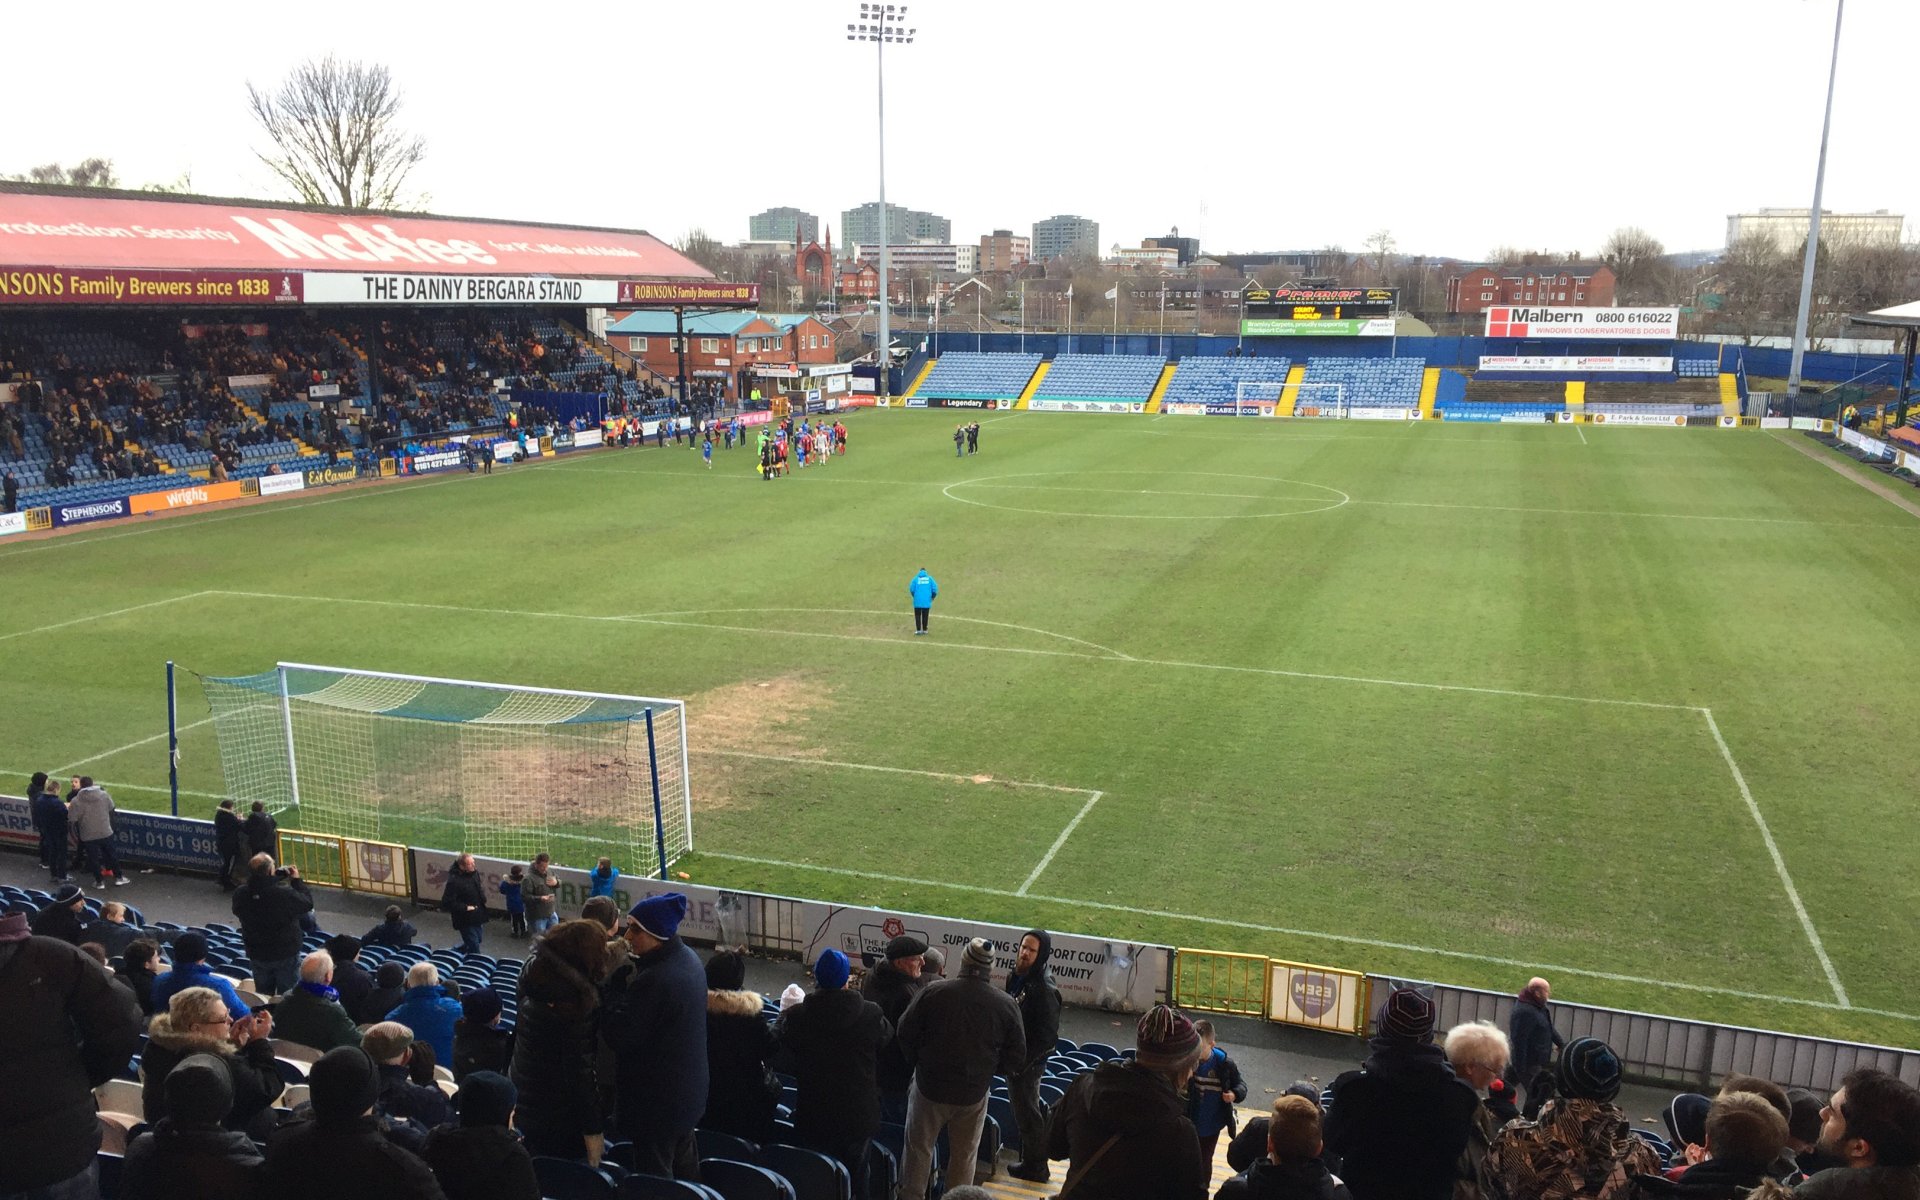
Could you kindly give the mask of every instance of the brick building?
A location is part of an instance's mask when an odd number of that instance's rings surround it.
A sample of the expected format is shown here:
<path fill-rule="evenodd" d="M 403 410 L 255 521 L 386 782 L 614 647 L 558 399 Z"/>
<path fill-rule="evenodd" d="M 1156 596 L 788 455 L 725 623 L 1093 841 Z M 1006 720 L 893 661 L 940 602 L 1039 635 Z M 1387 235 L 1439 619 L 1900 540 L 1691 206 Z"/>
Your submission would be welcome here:
<path fill-rule="evenodd" d="M 685 321 L 687 371 L 690 379 L 724 381 L 729 398 L 737 398 L 743 372 L 759 365 L 796 364 L 829 364 L 835 362 L 834 333 L 823 321 L 810 314 L 738 312 L 686 316 Z M 674 312 L 649 310 L 622 314 L 607 328 L 606 337 L 615 347 L 625 349 L 661 378 L 677 378 L 679 366 Z"/>
<path fill-rule="evenodd" d="M 1610 307 L 1615 305 L 1615 276 L 1604 263 L 1582 262 L 1576 263 L 1517 265 L 1486 265 L 1467 268 L 1461 273 L 1450 277 L 1447 284 L 1447 311 L 1452 314 L 1479 314 L 1490 306 L 1522 304 L 1591 307 Z"/>
<path fill-rule="evenodd" d="M 1011 234 L 1010 230 L 1001 229 L 982 236 L 979 241 L 978 268 L 983 273 L 1010 273 L 1032 259 L 1032 241 L 1030 237 Z"/>

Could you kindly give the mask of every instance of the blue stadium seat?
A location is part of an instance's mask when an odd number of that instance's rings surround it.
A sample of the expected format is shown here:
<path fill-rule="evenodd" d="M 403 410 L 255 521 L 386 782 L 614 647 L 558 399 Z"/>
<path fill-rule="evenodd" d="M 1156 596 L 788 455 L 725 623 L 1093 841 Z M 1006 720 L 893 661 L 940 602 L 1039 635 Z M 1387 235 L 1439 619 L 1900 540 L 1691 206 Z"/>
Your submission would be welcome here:
<path fill-rule="evenodd" d="M 727 1200 L 797 1200 L 794 1188 L 784 1177 L 752 1163 L 720 1158 L 703 1158 L 700 1164 L 701 1182 Z"/>
<path fill-rule="evenodd" d="M 760 1148 L 757 1164 L 788 1180 L 798 1200 L 851 1200 L 852 1180 L 845 1166 L 829 1156 L 796 1146 L 781 1144 L 770 1144 Z"/>
<path fill-rule="evenodd" d="M 544 1200 L 610 1200 L 616 1193 L 616 1185 L 610 1177 L 587 1163 L 536 1155 L 532 1160 L 537 1180 Z"/>

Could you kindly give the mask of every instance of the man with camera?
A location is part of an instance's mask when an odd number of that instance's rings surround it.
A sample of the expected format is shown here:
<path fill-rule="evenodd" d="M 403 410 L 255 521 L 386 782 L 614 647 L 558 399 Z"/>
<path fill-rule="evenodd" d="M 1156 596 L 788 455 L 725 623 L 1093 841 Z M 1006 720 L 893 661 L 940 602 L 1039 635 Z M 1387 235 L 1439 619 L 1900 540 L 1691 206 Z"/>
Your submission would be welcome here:
<path fill-rule="evenodd" d="M 291 989 L 299 980 L 298 971 L 303 932 L 301 918 L 313 909 L 312 898 L 296 867 L 277 868 L 271 856 L 261 853 L 249 859 L 249 879 L 233 894 L 232 909 L 239 926 L 257 993 L 272 996 Z"/>

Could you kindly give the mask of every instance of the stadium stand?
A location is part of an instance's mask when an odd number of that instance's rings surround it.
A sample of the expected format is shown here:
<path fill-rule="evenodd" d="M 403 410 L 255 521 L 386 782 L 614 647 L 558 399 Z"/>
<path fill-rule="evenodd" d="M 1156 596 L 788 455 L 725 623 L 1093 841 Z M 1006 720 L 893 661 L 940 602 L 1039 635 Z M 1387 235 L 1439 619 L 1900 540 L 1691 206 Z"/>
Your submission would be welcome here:
<path fill-rule="evenodd" d="M 1676 375 L 1681 378 L 1716 378 L 1720 373 L 1720 367 L 1713 360 L 1681 358 L 1676 362 Z"/>
<path fill-rule="evenodd" d="M 1051 369 L 1035 393 L 1034 399 L 1077 399 L 1144 403 L 1150 395 L 1167 360 L 1160 356 L 1062 354 L 1053 358 Z"/>
<path fill-rule="evenodd" d="M 1019 396 L 1041 363 L 1042 356 L 1038 354 L 1020 354 L 952 352 L 941 356 L 916 392 L 917 397 L 945 399 L 1011 400 Z"/>
<path fill-rule="evenodd" d="M 1344 400 L 1347 405 L 1415 408 L 1419 402 L 1425 359 L 1412 357 L 1370 358 L 1309 357 L 1303 382 L 1307 384 L 1344 384 Z"/>
<path fill-rule="evenodd" d="M 1277 400 L 1292 362 L 1287 357 L 1253 358 L 1214 356 L 1191 356 L 1181 360 L 1163 399 L 1163 404 L 1182 403 L 1232 403 L 1242 394 L 1241 383 L 1270 383 L 1272 388 L 1248 389 L 1244 394 L 1250 399 Z"/>

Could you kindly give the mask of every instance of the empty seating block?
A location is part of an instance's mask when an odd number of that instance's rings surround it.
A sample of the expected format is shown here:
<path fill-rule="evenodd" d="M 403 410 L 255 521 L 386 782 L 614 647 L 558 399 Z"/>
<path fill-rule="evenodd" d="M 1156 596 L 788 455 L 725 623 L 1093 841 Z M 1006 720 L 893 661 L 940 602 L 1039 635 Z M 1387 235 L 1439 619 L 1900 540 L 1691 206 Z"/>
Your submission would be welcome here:
<path fill-rule="evenodd" d="M 1284 357 L 1273 358 L 1213 357 L 1194 356 L 1181 359 L 1162 402 L 1163 406 L 1177 404 L 1232 404 L 1239 398 L 1249 401 L 1262 400 L 1271 403 L 1279 399 L 1284 381 L 1291 366 L 1291 359 Z M 1242 387 L 1243 383 L 1259 387 Z"/>
<path fill-rule="evenodd" d="M 955 352 L 942 355 L 915 394 L 921 398 L 986 400 L 991 399 L 1011 400 L 1019 397 L 1042 360 L 1040 355 Z"/>
<path fill-rule="evenodd" d="M 1341 384 L 1340 399 L 1348 407 L 1418 407 L 1425 359 L 1404 357 L 1384 358 L 1334 358 L 1310 357 L 1303 380 L 1304 384 Z M 1331 389 L 1317 389 L 1301 394 L 1301 403 L 1334 404 Z"/>
<path fill-rule="evenodd" d="M 1676 364 L 1678 376 L 1684 378 L 1714 378 L 1721 372 L 1717 363 L 1711 360 L 1699 359 L 1680 359 Z"/>
<path fill-rule="evenodd" d="M 1142 355 L 1098 355 L 1064 354 L 1055 357 L 1048 374 L 1035 393 L 1035 399 L 1100 401 L 1142 403 L 1149 399 L 1166 361 L 1163 357 Z"/>

